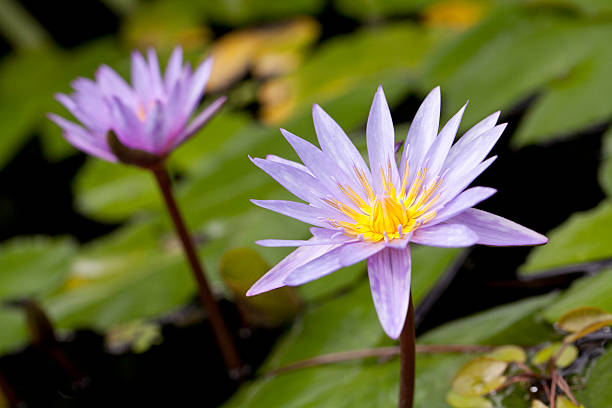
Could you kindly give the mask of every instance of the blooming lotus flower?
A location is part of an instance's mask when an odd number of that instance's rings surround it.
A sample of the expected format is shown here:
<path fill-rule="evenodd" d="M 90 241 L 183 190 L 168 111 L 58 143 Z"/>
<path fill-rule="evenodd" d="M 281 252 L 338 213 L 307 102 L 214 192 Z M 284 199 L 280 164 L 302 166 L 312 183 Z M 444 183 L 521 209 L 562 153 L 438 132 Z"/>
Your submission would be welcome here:
<path fill-rule="evenodd" d="M 436 88 L 430 92 L 420 107 L 410 127 L 398 165 L 394 150 L 394 126 L 383 91 L 379 86 L 370 111 L 366 131 L 369 167 L 340 126 L 318 105 L 313 106 L 313 121 L 321 149 L 282 128 L 282 133 L 297 153 L 303 164 L 290 161 L 274 156 L 253 159 L 254 163 L 305 203 L 275 200 L 252 200 L 255 204 L 312 225 L 312 237 L 307 240 L 269 240 L 257 241 L 262 246 L 295 246 L 299 247 L 257 281 L 246 294 L 251 296 L 286 285 L 300 285 L 327 275 L 339 269 L 366 259 L 372 296 L 379 319 L 385 332 L 394 339 L 399 336 L 406 318 L 410 293 L 411 267 L 410 243 L 441 247 L 465 247 L 477 244 L 497 246 L 534 245 L 547 243 L 546 237 L 504 218 L 472 207 L 494 194 L 496 190 L 485 187 L 468 187 L 496 158 L 485 159 L 507 125 L 496 125 L 500 112 L 494 113 L 475 125 L 453 144 L 465 107 L 461 108 L 438 133 L 440 110 L 440 89 Z"/>
<path fill-rule="evenodd" d="M 153 48 L 148 51 L 147 61 L 139 52 L 133 52 L 131 60 L 131 74 L 132 86 L 128 85 L 116 72 L 104 64 L 96 72 L 94 81 L 84 78 L 78 78 L 71 84 L 75 91 L 72 95 L 57 94 L 56 99 L 64 105 L 82 125 L 78 125 L 53 113 L 48 117 L 61 127 L 66 140 L 80 150 L 111 162 L 119 161 L 114 148 L 109 145 L 108 135 L 111 130 L 122 146 L 162 158 L 200 129 L 222 105 L 226 98 L 219 98 L 188 123 L 202 96 L 211 72 L 212 61 L 209 57 L 192 74 L 190 64 L 183 65 L 182 48 L 176 47 L 171 56 L 162 78 L 157 56 Z"/>

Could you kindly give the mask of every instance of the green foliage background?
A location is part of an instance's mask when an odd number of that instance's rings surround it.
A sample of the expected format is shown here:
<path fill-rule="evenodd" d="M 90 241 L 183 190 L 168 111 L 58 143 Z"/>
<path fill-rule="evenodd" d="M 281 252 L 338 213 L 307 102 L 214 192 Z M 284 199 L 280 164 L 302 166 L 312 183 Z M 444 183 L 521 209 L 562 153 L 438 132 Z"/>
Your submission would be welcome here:
<path fill-rule="evenodd" d="M 360 0 L 236 1 L 106 0 L 106 4 L 122 17 L 120 33 L 67 50 L 57 47 L 36 21 L 23 14 L 17 3 L 2 11 L 1 28 L 15 50 L 0 61 L 0 119 L 2 126 L 0 168 L 6 166 L 30 137 L 40 137 L 47 159 L 58 162 L 76 153 L 44 116 L 48 111 L 63 112 L 52 94 L 69 91 L 69 82 L 77 76 L 91 77 L 96 67 L 105 62 L 126 76 L 131 47 L 155 45 L 164 59 L 174 43 L 183 42 L 189 58 L 196 63 L 216 44 L 207 24 L 238 30 L 306 15 L 315 15 L 330 7 L 339 16 L 360 22 L 357 30 L 291 49 L 300 56 L 298 66 L 272 79 L 243 79 L 226 86 L 230 104 L 204 130 L 171 157 L 170 168 L 181 177 L 176 187 L 180 204 L 194 233 L 201 238 L 200 253 L 216 289 L 230 297 L 218 272 L 220 256 L 234 247 L 254 247 L 253 240 L 269 237 L 306 238 L 306 226 L 252 207 L 249 198 L 283 198 L 287 193 L 251 165 L 246 155 L 295 157 L 277 131 L 280 126 L 314 141 L 310 112 L 312 102 L 320 103 L 363 146 L 363 126 L 375 87 L 382 82 L 392 107 L 412 94 L 420 98 L 435 85 L 442 86 L 445 120 L 469 98 L 471 103 L 464 117 L 463 130 L 494 110 L 509 112 L 529 100 L 529 108 L 512 135 L 511 145 L 518 150 L 530 145 L 547 146 L 609 124 L 612 117 L 612 47 L 612 3 L 605 0 Z M 29 295 L 39 300 L 59 329 L 92 328 L 102 332 L 132 320 L 164 316 L 186 304 L 195 290 L 150 176 L 140 170 L 88 158 L 73 183 L 76 209 L 92 219 L 122 224 L 115 232 L 83 245 L 68 237 L 19 237 L 0 244 L 0 301 Z M 598 306 L 612 313 L 612 270 L 601 270 L 612 257 L 612 130 L 603 135 L 599 182 L 607 197 L 595 208 L 575 214 L 549 232 L 550 244 L 533 249 L 519 272 L 527 278 L 559 268 L 589 269 L 595 276 L 582 278 L 564 292 L 521 301 L 445 325 L 419 338 L 427 343 L 535 344 L 555 337 L 550 325 L 566 311 L 581 306 Z M 319 354 L 389 344 L 376 319 L 367 284 L 361 283 L 346 293 L 321 303 L 314 301 L 352 283 L 364 271 L 357 266 L 299 288 L 308 305 L 270 355 L 261 372 Z M 296 372 L 270 379 L 260 378 L 244 386 L 224 407 L 393 407 L 397 392 L 398 362 L 357 361 Z M 437 355 L 418 357 L 417 407 L 446 407 L 444 396 L 453 373 L 469 357 Z M 416 303 L 461 256 L 458 250 L 415 248 L 414 285 Z M 588 408 L 609 407 L 612 353 L 608 351 L 596 364 L 581 395 Z M 257 101 L 257 92 L 274 81 L 290 92 L 290 99 L 282 101 L 283 115 L 273 124 L 263 124 L 247 108 Z M 13 352 L 28 343 L 23 316 L 16 310 L 0 309 L 0 353 Z M 478 10 L 474 20 L 461 26 L 459 17 L 435 20 L 454 7 L 461 13 Z M 284 249 L 256 248 L 271 265 L 288 253 Z M 398 140 L 404 136 L 408 123 L 398 124 Z M 20 23 L 16 28 L 4 22 L 7 14 Z M 509 399 L 503 406 L 526 406 Z M 568 180 L 568 195 L 576 181 Z"/>

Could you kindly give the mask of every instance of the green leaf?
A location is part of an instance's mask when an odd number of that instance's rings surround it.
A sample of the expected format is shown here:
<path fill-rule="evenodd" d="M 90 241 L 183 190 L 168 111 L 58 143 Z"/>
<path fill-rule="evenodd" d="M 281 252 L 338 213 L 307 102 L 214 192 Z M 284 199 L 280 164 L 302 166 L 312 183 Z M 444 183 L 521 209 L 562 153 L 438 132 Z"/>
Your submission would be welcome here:
<path fill-rule="evenodd" d="M 32 297 L 39 299 L 57 289 L 65 279 L 75 252 L 75 244 L 69 239 L 54 239 L 42 237 L 29 237 L 27 238 L 18 238 L 4 242 L 0 246 L 0 302 L 7 300 L 26 297 Z M 23 313 L 19 310 L 2 308 L 0 304 L 0 321 L 2 325 L 0 332 L 0 354 L 3 354 L 27 342 L 28 336 Z"/>
<path fill-rule="evenodd" d="M 495 348 L 492 352 L 486 354 L 486 357 L 507 362 L 525 362 L 527 358 L 526 353 L 523 348 L 517 346 L 511 345 L 506 345 Z"/>
<path fill-rule="evenodd" d="M 272 378 L 263 377 L 244 386 L 224 407 L 247 407 L 251 408 L 277 406 L 292 408 L 305 407 L 332 408 L 396 406 L 397 402 L 399 367 L 398 360 L 380 364 L 370 360 L 362 361 L 357 360 L 337 364 L 310 368 L 279 375 Z M 274 369 L 296 361 L 326 353 L 371 347 L 388 343 L 388 339 L 383 335 L 374 310 L 367 284 L 363 284 L 352 292 L 309 310 L 275 348 L 265 365 L 264 370 Z M 492 310 L 481 315 L 446 325 L 422 338 L 432 342 L 461 342 L 467 330 L 472 335 L 467 341 L 473 343 L 487 343 L 502 336 L 508 341 L 525 339 L 527 330 L 529 341 L 540 340 L 538 325 L 533 319 L 535 313 L 552 300 L 552 295 L 527 300 Z M 471 356 L 452 354 L 418 355 L 415 394 L 415 407 L 430 408 L 447 408 L 445 398 L 453 375 Z"/>
<path fill-rule="evenodd" d="M 600 184 L 608 196 L 612 196 L 612 129 L 609 129 L 603 137 L 602 142 L 602 163 L 600 166 L 599 173 L 598 175 Z"/>
<path fill-rule="evenodd" d="M 543 94 L 528 111 L 521 123 L 512 141 L 515 146 L 521 147 L 528 144 L 548 142 L 577 133 L 581 130 L 609 120 L 612 115 L 612 107 L 608 102 L 607 94 L 612 93 L 612 85 L 609 80 L 609 73 L 612 68 L 612 52 L 606 44 L 592 56 L 581 62 L 570 71 L 567 76 L 554 80 Z M 612 26 L 602 28 L 602 37 L 608 38 L 612 33 Z"/>
<path fill-rule="evenodd" d="M 589 408 L 608 408 L 612 399 L 612 387 L 609 386 L 612 384 L 612 351 L 608 350 L 605 354 L 598 359 L 589 371 L 586 386 L 576 394 L 577 400 Z"/>
<path fill-rule="evenodd" d="M 264 21 L 272 21 L 292 16 L 304 14 L 315 14 L 322 10 L 324 3 L 322 0 L 296 0 L 288 2 L 269 0 L 239 0 L 235 1 L 217 0 L 208 0 L 210 1 L 200 2 L 199 6 L 206 17 L 210 20 L 215 22 L 232 26 Z"/>
<path fill-rule="evenodd" d="M 148 171 L 132 166 L 107 162 L 94 157 L 90 157 L 78 173 L 73 185 L 78 210 L 85 215 L 107 222 L 113 222 L 120 221 L 144 210 L 161 205 L 161 197 L 152 175 Z"/>
<path fill-rule="evenodd" d="M 570 288 L 566 291 L 554 302 L 543 311 L 543 316 L 550 322 L 556 322 L 565 314 L 575 309 L 583 307 L 596 307 L 612 313 L 612 299 L 610 296 L 612 289 L 612 269 L 608 269 L 600 272 L 595 276 L 582 278 L 574 282 Z"/>
<path fill-rule="evenodd" d="M 457 408 L 492 408 L 493 405 L 490 401 L 483 397 L 478 396 L 474 397 L 463 396 L 452 391 L 449 391 L 446 396 L 446 400 L 452 407 Z"/>
<path fill-rule="evenodd" d="M 427 5 L 435 2 L 435 0 L 413 0 L 411 1 L 397 0 L 335 0 L 334 5 L 341 14 L 362 20 L 368 20 L 379 19 L 395 15 L 399 15 L 413 13 Z"/>
<path fill-rule="evenodd" d="M 264 101 L 262 116 L 267 123 L 284 123 L 289 118 L 295 118 L 302 114 L 309 114 L 313 103 L 318 103 L 347 130 L 356 125 L 364 122 L 377 85 L 383 84 L 391 105 L 414 87 L 415 81 L 432 51 L 449 37 L 448 33 L 408 23 L 398 23 L 375 28 L 361 29 L 351 34 L 337 37 L 323 43 L 308 61 L 293 73 L 270 82 L 266 87 L 274 87 L 282 97 Z M 401 52 L 397 52 L 397 44 L 409 44 L 412 46 Z M 348 115 L 352 118 L 352 125 L 348 127 L 343 118 Z M 330 106 L 329 102 L 334 101 L 338 102 Z M 362 98 L 366 100 L 366 104 L 361 103 Z M 356 103 L 359 109 L 355 109 Z"/>
<path fill-rule="evenodd" d="M 442 50 L 433 60 L 426 79 L 430 86 L 440 83 L 447 105 L 453 108 L 450 113 L 470 99 L 470 105 L 463 118 L 464 127 L 499 109 L 508 110 L 536 92 L 553 80 L 567 75 L 573 67 L 592 53 L 593 47 L 608 38 L 609 28 L 608 24 L 595 24 L 562 14 L 518 7 L 501 7 L 487 19 Z"/>
<path fill-rule="evenodd" d="M 96 67 L 102 63 L 110 64 L 120 59 L 120 53 L 113 39 L 101 39 L 68 52 L 51 49 L 45 49 L 9 56 L 3 59 L 0 65 L 0 99 L 12 101 L 0 105 L 0 120 L 3 125 L 3 142 L 0 148 L 0 169 L 35 131 L 43 131 L 43 140 L 49 137 L 57 137 L 58 133 L 53 129 L 48 137 L 44 132 L 51 128 L 47 123 L 46 113 L 51 111 L 60 112 L 67 117 L 71 116 L 53 98 L 53 93 L 69 91 L 68 84 L 79 75 L 91 77 Z"/>
<path fill-rule="evenodd" d="M 530 0 L 534 4 L 549 6 L 567 7 L 575 11 L 583 13 L 590 16 L 595 16 L 600 14 L 604 15 L 608 15 L 612 14 L 612 4 L 607 0 Z"/>
<path fill-rule="evenodd" d="M 16 238 L 3 243 L 0 247 L 0 300 L 5 300 L 13 298 L 39 296 L 48 293 L 61 285 L 69 271 L 69 266 L 75 252 L 75 244 L 69 239 L 54 239 L 43 237 Z"/>
<path fill-rule="evenodd" d="M 531 251 L 526 263 L 520 268 L 520 272 L 527 275 L 554 268 L 612 258 L 612 236 L 610 232 L 612 228 L 612 202 L 604 201 L 596 208 L 583 212 L 574 214 L 566 221 L 548 234 L 549 240 L 548 244 L 538 247 Z"/>
<path fill-rule="evenodd" d="M 471 397 L 483 396 L 496 389 L 505 382 L 506 378 L 503 374 L 508 366 L 507 362 L 486 357 L 479 357 L 466 363 L 458 370 L 453 379 L 451 385 L 452 391 L 460 395 Z"/>
<path fill-rule="evenodd" d="M 542 348 L 533 356 L 532 361 L 533 364 L 540 365 L 546 364 L 551 358 L 556 357 L 555 362 L 558 367 L 564 368 L 572 364 L 578 356 L 578 349 L 573 345 L 564 344 L 560 342 L 554 342 Z M 557 354 L 561 351 L 561 354 Z"/>
<path fill-rule="evenodd" d="M 548 325 L 535 321 L 532 314 L 551 303 L 556 298 L 555 293 L 544 296 L 531 298 L 487 311 L 449 323 L 439 328 L 434 329 L 423 336 L 420 340 L 427 343 L 470 344 L 479 343 L 504 345 L 509 343 L 527 345 L 532 345 L 549 337 L 553 329 Z"/>
<path fill-rule="evenodd" d="M 581 307 L 568 312 L 561 317 L 558 322 L 559 327 L 567 332 L 574 333 L 579 332 L 596 323 L 609 320 L 612 318 L 612 314 L 608 313 L 602 309 L 593 307 Z"/>

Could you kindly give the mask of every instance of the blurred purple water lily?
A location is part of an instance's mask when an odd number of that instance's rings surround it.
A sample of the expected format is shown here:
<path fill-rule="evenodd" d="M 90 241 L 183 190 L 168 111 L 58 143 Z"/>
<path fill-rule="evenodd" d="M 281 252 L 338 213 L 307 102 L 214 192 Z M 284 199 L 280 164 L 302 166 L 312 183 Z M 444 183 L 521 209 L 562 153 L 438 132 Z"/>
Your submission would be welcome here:
<path fill-rule="evenodd" d="M 304 165 L 274 156 L 252 159 L 254 163 L 300 199 L 308 203 L 274 200 L 253 200 L 254 204 L 313 225 L 309 240 L 269 240 L 257 241 L 262 246 L 294 246 L 299 247 L 256 282 L 246 294 L 251 296 L 286 285 L 300 285 L 366 259 L 372 295 L 379 319 L 386 333 L 394 339 L 399 336 L 405 322 L 410 293 L 411 267 L 410 242 L 437 247 L 463 247 L 479 244 L 498 246 L 535 245 L 547 243 L 546 237 L 504 218 L 472 207 L 494 194 L 496 189 L 484 187 L 466 187 L 496 159 L 486 157 L 505 129 L 505 124 L 496 125 L 500 112 L 494 113 L 472 127 L 453 145 L 466 105 L 453 116 L 438 134 L 440 111 L 440 89 L 436 88 L 430 92 L 420 107 L 409 129 L 398 167 L 394 152 L 394 126 L 383 91 L 380 86 L 372 103 L 366 130 L 369 167 L 340 126 L 318 105 L 313 106 L 313 121 L 321 149 L 283 129 L 282 133 L 297 153 Z"/>
<path fill-rule="evenodd" d="M 75 91 L 72 95 L 57 94 L 56 99 L 64 105 L 82 125 L 77 124 L 54 114 L 49 114 L 49 118 L 61 127 L 66 140 L 80 150 L 111 162 L 119 161 L 106 139 L 111 130 L 123 146 L 162 158 L 195 133 L 216 113 L 225 101 L 224 97 L 219 98 L 188 123 L 202 97 L 211 72 L 212 60 L 208 57 L 192 74 L 190 64 L 183 64 L 182 48 L 176 47 L 170 58 L 163 77 L 155 50 L 149 49 L 146 61 L 139 52 L 133 52 L 131 60 L 131 86 L 109 67 L 103 64 L 96 72 L 95 81 L 85 78 L 78 78 L 71 84 Z"/>

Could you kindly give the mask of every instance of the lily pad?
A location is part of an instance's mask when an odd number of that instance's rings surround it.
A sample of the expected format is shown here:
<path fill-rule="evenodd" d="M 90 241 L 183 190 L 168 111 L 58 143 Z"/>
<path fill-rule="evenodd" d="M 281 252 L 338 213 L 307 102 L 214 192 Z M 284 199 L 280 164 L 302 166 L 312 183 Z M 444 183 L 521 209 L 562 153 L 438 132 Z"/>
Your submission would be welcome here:
<path fill-rule="evenodd" d="M 555 342 L 546 346 L 537 352 L 532 359 L 532 364 L 541 365 L 546 363 L 553 358 L 555 358 L 555 364 L 559 367 L 564 368 L 572 364 L 578 356 L 578 350 L 575 346 L 561 343 L 559 342 Z"/>
<path fill-rule="evenodd" d="M 574 214 L 566 221 L 548 234 L 549 244 L 536 248 L 531 251 L 526 263 L 520 269 L 521 273 L 528 275 L 555 268 L 604 260 L 612 258 L 612 217 L 612 202 L 604 201 L 597 207 L 588 211 Z"/>
<path fill-rule="evenodd" d="M 545 319 L 552 323 L 557 321 L 565 314 L 580 307 L 596 307 L 612 313 L 612 300 L 609 295 L 612 287 L 612 269 L 608 269 L 600 272 L 595 276 L 582 278 L 574 282 L 571 287 L 560 296 L 548 307 L 542 312 Z"/>
<path fill-rule="evenodd" d="M 505 382 L 506 378 L 503 374 L 508 366 L 507 362 L 486 357 L 480 357 L 470 361 L 461 367 L 453 379 L 451 385 L 452 391 L 462 396 L 473 397 L 482 396 L 495 390 Z"/>
<path fill-rule="evenodd" d="M 523 348 L 517 346 L 511 345 L 504 345 L 496 348 L 492 351 L 486 354 L 486 357 L 497 360 L 508 362 L 520 362 L 522 363 L 526 361 L 527 357 L 526 353 Z"/>

